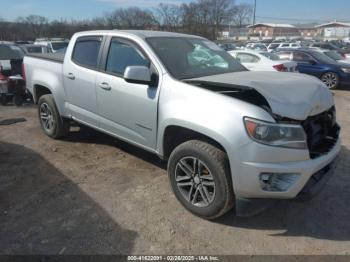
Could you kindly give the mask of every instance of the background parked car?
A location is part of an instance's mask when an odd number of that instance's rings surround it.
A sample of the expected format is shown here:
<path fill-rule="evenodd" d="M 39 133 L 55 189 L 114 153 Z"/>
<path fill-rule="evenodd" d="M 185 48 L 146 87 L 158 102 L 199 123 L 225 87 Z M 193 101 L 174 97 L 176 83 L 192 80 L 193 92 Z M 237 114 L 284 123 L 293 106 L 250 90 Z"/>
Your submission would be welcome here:
<path fill-rule="evenodd" d="M 346 55 L 346 54 L 350 52 L 350 50 L 343 49 L 338 47 L 338 46 L 333 44 L 333 43 L 324 42 L 320 42 L 318 43 L 314 43 L 310 45 L 310 47 L 323 49 L 324 50 L 331 50 L 339 52 L 345 59 Z"/>
<path fill-rule="evenodd" d="M 223 50 L 227 51 L 231 51 L 237 49 L 236 45 L 232 43 L 218 43 L 218 46 L 222 48 Z"/>
<path fill-rule="evenodd" d="M 282 49 L 299 48 L 301 47 L 300 44 L 294 43 L 278 42 L 280 43 L 271 43 L 267 48 L 269 52 L 276 51 Z"/>
<path fill-rule="evenodd" d="M 277 50 L 290 49 L 300 48 L 301 46 L 300 44 L 294 43 L 281 43 L 277 48 Z"/>
<path fill-rule="evenodd" d="M 246 68 L 252 71 L 269 71 L 292 72 L 296 72 L 297 63 L 286 60 L 281 60 L 276 54 L 270 53 L 266 51 L 260 52 L 248 50 L 237 50 L 229 52 L 232 56 L 239 60 Z"/>
<path fill-rule="evenodd" d="M 36 45 L 42 45 L 46 46 L 51 53 L 55 53 L 59 50 L 67 47 L 69 42 L 66 40 L 64 39 L 54 38 L 52 39 L 38 39 L 33 43 Z"/>
<path fill-rule="evenodd" d="M 320 52 L 326 55 L 332 59 L 338 62 L 350 64 L 350 58 L 345 57 L 345 59 L 341 54 L 336 51 L 332 50 L 320 50 Z"/>
<path fill-rule="evenodd" d="M 350 65 L 345 63 L 341 63 L 337 62 L 331 58 L 324 54 L 318 51 L 310 49 L 291 49 L 283 51 L 275 53 L 282 59 L 288 59 L 294 61 L 298 63 L 298 68 L 299 72 L 315 76 L 319 78 L 331 89 L 339 87 L 340 84 L 345 83 L 350 83 Z"/>
<path fill-rule="evenodd" d="M 259 51 L 267 51 L 267 48 L 265 44 L 261 43 L 252 43 L 250 44 L 249 44 L 245 47 L 248 49 Z"/>
<path fill-rule="evenodd" d="M 41 45 L 28 44 L 24 45 L 19 45 L 26 54 L 37 53 L 49 53 L 49 50 L 47 46 Z"/>
<path fill-rule="evenodd" d="M 22 68 L 24 53 L 22 49 L 17 46 L 13 44 L 0 44 L 0 104 L 5 105 L 13 99 L 15 104 L 19 105 L 23 102 L 22 98 L 25 94 L 25 89 L 24 82 L 22 78 Z"/>

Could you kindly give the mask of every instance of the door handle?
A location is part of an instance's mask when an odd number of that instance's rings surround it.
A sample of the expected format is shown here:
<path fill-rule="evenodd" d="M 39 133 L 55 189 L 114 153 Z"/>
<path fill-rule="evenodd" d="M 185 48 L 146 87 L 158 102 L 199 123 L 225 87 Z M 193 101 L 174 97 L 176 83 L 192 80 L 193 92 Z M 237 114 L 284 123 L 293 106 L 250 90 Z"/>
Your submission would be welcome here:
<path fill-rule="evenodd" d="M 72 79 L 70 80 L 75 80 L 75 77 L 73 73 L 68 73 L 67 78 Z"/>
<path fill-rule="evenodd" d="M 111 87 L 108 83 L 104 82 L 100 84 L 99 83 L 100 88 L 104 89 L 105 90 L 110 91 L 111 89 Z"/>

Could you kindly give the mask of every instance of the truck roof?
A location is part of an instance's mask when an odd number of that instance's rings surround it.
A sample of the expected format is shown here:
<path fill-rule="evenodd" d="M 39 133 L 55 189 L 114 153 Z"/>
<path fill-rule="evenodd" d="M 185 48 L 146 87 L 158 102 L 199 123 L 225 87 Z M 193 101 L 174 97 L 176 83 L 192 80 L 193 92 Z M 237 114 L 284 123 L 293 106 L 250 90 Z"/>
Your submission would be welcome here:
<path fill-rule="evenodd" d="M 193 35 L 178 33 L 162 31 L 141 30 L 100 30 L 96 31 L 88 31 L 76 33 L 81 36 L 85 35 L 100 34 L 108 34 L 112 33 L 129 35 L 133 35 L 143 39 L 151 37 L 182 37 L 197 38 L 201 38 L 201 37 Z"/>

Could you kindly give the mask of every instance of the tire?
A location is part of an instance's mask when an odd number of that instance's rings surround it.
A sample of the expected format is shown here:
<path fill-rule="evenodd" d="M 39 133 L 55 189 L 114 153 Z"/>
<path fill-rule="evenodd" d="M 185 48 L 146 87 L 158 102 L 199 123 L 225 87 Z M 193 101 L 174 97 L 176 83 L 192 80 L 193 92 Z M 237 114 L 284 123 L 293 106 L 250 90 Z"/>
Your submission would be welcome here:
<path fill-rule="evenodd" d="M 210 144 L 196 140 L 192 140 L 179 145 L 172 153 L 168 162 L 168 173 L 171 186 L 176 197 L 185 208 L 197 216 L 210 220 L 215 219 L 222 216 L 234 207 L 235 200 L 228 159 L 226 153 Z"/>
<path fill-rule="evenodd" d="M 330 89 L 335 89 L 339 87 L 340 79 L 337 73 L 331 72 L 327 72 L 321 76 L 321 81 Z"/>
<path fill-rule="evenodd" d="M 70 125 L 68 120 L 61 117 L 59 113 L 55 103 L 52 94 L 41 96 L 38 103 L 38 110 L 39 120 L 42 128 L 45 134 L 50 137 L 54 139 L 58 139 L 66 136 L 69 132 Z"/>
<path fill-rule="evenodd" d="M 13 102 L 16 106 L 21 107 L 23 105 L 24 101 L 23 97 L 18 95 L 14 95 L 13 100 Z"/>

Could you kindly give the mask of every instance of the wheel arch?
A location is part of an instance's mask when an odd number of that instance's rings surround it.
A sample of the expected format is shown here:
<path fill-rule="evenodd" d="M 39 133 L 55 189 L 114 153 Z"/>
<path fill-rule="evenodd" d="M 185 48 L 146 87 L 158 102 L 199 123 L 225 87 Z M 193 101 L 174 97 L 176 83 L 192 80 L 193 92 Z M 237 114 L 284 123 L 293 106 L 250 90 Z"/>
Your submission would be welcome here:
<path fill-rule="evenodd" d="M 33 95 L 34 103 L 37 104 L 41 96 L 42 97 L 43 95 L 52 94 L 53 94 L 52 90 L 48 87 L 45 85 L 38 84 L 34 84 L 33 89 Z"/>
<path fill-rule="evenodd" d="M 214 135 L 210 132 L 202 132 L 206 129 L 201 128 L 200 131 L 197 129 L 185 127 L 183 125 L 173 124 L 165 127 L 162 138 L 160 139 L 161 143 L 159 150 L 160 155 L 164 159 L 168 159 L 173 150 L 179 145 L 187 141 L 194 140 L 199 140 L 210 144 L 218 148 L 227 154 L 228 151 L 226 150 L 225 145 L 224 137 L 223 139 L 219 134 Z"/>

